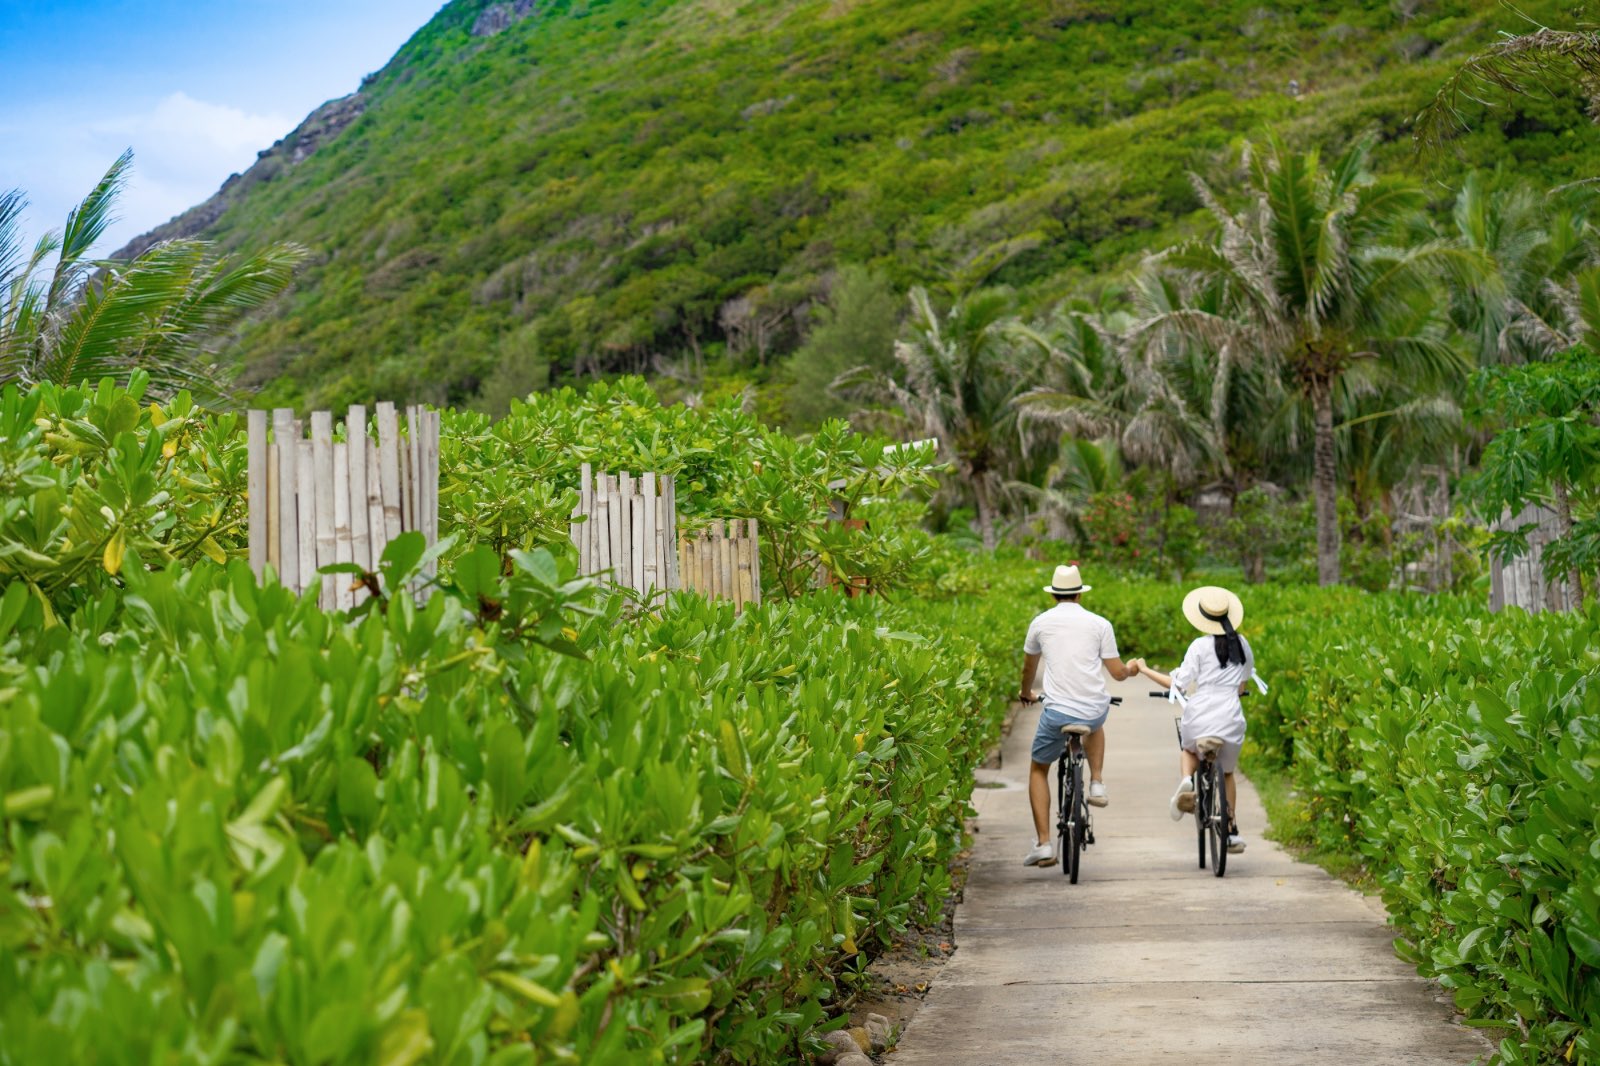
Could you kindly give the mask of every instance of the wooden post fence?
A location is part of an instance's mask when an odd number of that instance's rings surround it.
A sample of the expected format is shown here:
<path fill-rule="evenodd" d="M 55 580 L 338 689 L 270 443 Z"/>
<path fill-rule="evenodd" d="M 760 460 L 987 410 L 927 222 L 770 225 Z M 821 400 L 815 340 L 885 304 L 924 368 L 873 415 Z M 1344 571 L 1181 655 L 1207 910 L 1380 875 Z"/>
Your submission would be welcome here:
<path fill-rule="evenodd" d="M 1558 517 L 1553 509 L 1530 504 L 1514 517 L 1508 513 L 1491 526 L 1493 530 L 1515 529 L 1532 524 L 1537 526 L 1528 536 L 1528 551 L 1522 556 L 1505 560 L 1490 556 L 1490 610 L 1497 612 L 1509 606 L 1521 607 L 1531 612 L 1568 610 L 1575 606 L 1569 599 L 1563 575 L 1546 575 L 1543 559 L 1544 546 L 1560 536 Z"/>
<path fill-rule="evenodd" d="M 741 612 L 746 605 L 760 605 L 761 599 L 760 563 L 758 525 L 755 519 L 725 521 L 718 519 L 693 538 L 683 534 L 678 543 L 679 566 L 684 588 L 696 590 L 709 598 L 731 600 Z"/>
<path fill-rule="evenodd" d="M 675 479 L 646 472 L 636 477 L 627 472 L 594 474 L 590 463 L 580 467 L 579 502 L 572 515 L 570 534 L 579 556 L 581 574 L 606 575 L 613 584 L 647 596 L 654 592 L 693 589 L 709 597 L 732 600 L 741 611 L 746 604 L 760 604 L 760 561 L 756 520 L 716 521 L 693 538 L 678 531 Z"/>
<path fill-rule="evenodd" d="M 376 436 L 370 436 L 366 406 L 356 404 L 349 409 L 344 440 L 334 440 L 332 412 L 312 412 L 309 439 L 305 439 L 303 425 L 289 408 L 272 411 L 270 433 L 267 411 L 248 411 L 249 558 L 259 580 L 270 566 L 285 586 L 304 592 L 324 565 L 353 562 L 368 570 L 375 570 L 388 543 L 405 531 L 421 531 L 430 545 L 437 542 L 440 414 L 416 405 L 406 408 L 404 435 L 394 403 L 376 404 Z M 319 603 L 326 609 L 350 609 L 363 597 L 343 575 L 323 580 Z"/>
<path fill-rule="evenodd" d="M 644 595 L 679 588 L 678 563 L 673 548 L 677 537 L 675 479 L 645 473 L 636 478 L 625 471 L 612 476 L 603 470 L 595 477 L 590 463 L 583 463 L 580 472 L 580 500 L 572 515 L 571 536 L 579 554 L 580 572 L 587 575 L 608 574 L 613 583 Z"/>

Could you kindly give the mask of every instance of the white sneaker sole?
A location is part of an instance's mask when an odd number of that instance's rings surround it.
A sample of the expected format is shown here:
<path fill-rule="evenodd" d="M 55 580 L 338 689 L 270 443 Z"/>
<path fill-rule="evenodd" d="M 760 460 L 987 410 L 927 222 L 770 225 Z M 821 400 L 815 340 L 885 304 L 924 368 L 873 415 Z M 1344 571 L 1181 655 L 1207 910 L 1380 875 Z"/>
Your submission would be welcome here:
<path fill-rule="evenodd" d="M 1109 801 L 1108 797 L 1091 797 L 1086 798 L 1087 804 L 1098 808 L 1104 808 L 1108 806 Z"/>
<path fill-rule="evenodd" d="M 1054 865 L 1056 861 L 1056 857 L 1052 854 L 1051 856 L 1037 859 L 1024 859 L 1024 867 L 1046 867 Z"/>

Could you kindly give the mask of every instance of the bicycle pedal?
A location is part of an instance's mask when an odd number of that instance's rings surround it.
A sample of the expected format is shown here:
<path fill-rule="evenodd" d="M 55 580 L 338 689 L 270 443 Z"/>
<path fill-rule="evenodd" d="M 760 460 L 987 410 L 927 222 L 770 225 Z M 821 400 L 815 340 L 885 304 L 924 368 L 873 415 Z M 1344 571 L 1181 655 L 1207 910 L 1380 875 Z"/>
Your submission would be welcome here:
<path fill-rule="evenodd" d="M 1095 837 L 1092 831 L 1088 831 L 1085 835 L 1085 842 L 1088 844 L 1095 844 Z"/>

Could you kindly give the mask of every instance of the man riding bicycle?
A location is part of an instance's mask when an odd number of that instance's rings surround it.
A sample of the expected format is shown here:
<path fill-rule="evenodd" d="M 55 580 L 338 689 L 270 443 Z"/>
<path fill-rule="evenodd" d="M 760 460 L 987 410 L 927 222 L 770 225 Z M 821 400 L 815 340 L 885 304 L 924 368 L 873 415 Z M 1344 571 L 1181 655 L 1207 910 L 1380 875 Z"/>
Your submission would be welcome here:
<path fill-rule="evenodd" d="M 1032 690 L 1039 664 L 1043 661 L 1042 696 L 1044 701 L 1031 751 L 1029 798 L 1038 842 L 1024 859 L 1024 866 L 1050 866 L 1057 860 L 1049 827 L 1050 802 L 1048 771 L 1065 749 L 1064 725 L 1086 724 L 1092 732 L 1084 738 L 1084 753 L 1091 771 L 1087 803 L 1103 808 L 1109 801 L 1102 777 L 1105 752 L 1103 726 L 1111 705 L 1104 674 L 1123 681 L 1136 673 L 1120 659 L 1111 622 L 1083 608 L 1078 598 L 1092 588 L 1083 584 L 1077 565 L 1056 566 L 1051 585 L 1043 588 L 1055 598 L 1056 606 L 1036 616 L 1027 630 L 1019 699 L 1033 703 Z"/>

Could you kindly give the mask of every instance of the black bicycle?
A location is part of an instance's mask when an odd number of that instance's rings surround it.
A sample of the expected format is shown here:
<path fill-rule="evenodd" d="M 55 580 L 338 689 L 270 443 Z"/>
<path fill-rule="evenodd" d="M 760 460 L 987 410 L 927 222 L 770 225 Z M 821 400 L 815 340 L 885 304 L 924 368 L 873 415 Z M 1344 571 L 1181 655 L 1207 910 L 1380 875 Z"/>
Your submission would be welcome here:
<path fill-rule="evenodd" d="M 1067 743 L 1058 761 L 1057 794 L 1059 856 L 1063 872 L 1072 884 L 1078 883 L 1083 851 L 1094 842 L 1093 824 L 1087 797 L 1083 737 L 1092 732 L 1087 725 L 1070 724 L 1062 727 Z M 1111 705 L 1121 705 L 1121 697 L 1110 697 Z"/>
<path fill-rule="evenodd" d="M 1221 737 L 1208 736 L 1198 738 L 1195 745 L 1200 764 L 1194 775 L 1194 814 L 1196 823 L 1199 869 L 1206 870 L 1208 839 L 1210 844 L 1213 874 L 1219 878 L 1225 875 L 1231 814 L 1228 805 L 1224 774 L 1219 757 L 1225 742 Z M 1181 723 L 1175 720 L 1180 746 L 1182 742 Z M 1166 691 L 1157 691 L 1149 695 L 1165 697 Z"/>

